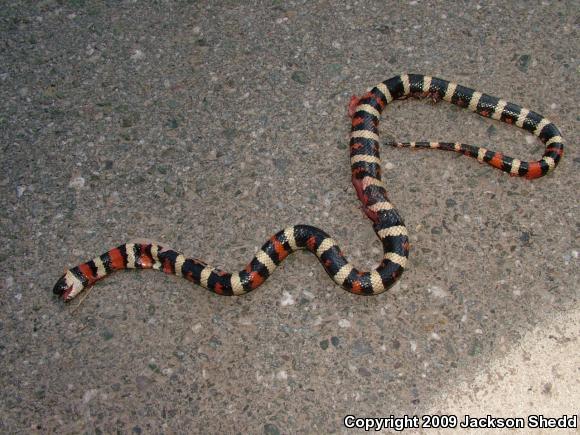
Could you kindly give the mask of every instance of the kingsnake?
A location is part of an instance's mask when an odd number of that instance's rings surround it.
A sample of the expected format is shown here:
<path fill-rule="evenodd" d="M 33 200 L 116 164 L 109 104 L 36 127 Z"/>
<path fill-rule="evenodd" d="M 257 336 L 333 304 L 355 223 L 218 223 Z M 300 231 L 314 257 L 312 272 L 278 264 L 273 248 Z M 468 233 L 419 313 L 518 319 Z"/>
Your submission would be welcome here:
<path fill-rule="evenodd" d="M 385 184 L 381 179 L 378 126 L 381 112 L 393 100 L 411 97 L 431 97 L 434 101 L 445 100 L 483 116 L 515 125 L 532 133 L 545 143 L 546 149 L 541 159 L 533 162 L 518 160 L 490 150 L 460 143 L 428 142 L 393 143 L 392 145 L 402 147 L 431 148 L 455 151 L 489 164 L 513 176 L 523 176 L 529 179 L 541 177 L 555 168 L 563 153 L 563 140 L 557 127 L 542 115 L 509 102 L 439 78 L 415 74 L 403 74 L 391 78 L 375 86 L 360 97 L 352 97 L 349 107 L 349 115 L 352 119 L 350 150 L 352 181 L 365 214 L 372 220 L 374 230 L 383 245 L 384 255 L 380 265 L 371 272 L 360 271 L 347 261 L 336 242 L 323 230 L 307 225 L 295 225 L 278 232 L 267 241 L 242 271 L 232 274 L 213 267 L 200 260 L 187 258 L 183 254 L 156 244 L 127 243 L 112 249 L 100 256 L 66 271 L 52 290 L 68 302 L 84 289 L 116 270 L 129 269 L 157 269 L 169 274 L 179 275 L 220 295 L 238 295 L 246 293 L 260 286 L 289 254 L 299 249 L 306 249 L 315 254 L 326 271 L 338 285 L 355 294 L 372 295 L 381 293 L 394 284 L 406 266 L 409 249 L 408 233 L 401 217 L 388 198 Z"/>

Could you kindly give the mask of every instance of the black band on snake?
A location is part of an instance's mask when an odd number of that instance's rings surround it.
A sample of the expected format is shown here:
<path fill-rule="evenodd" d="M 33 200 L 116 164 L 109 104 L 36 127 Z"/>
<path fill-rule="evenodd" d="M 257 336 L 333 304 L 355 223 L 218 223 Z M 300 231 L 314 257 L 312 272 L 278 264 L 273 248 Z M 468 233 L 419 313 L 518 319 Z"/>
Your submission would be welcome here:
<path fill-rule="evenodd" d="M 391 287 L 401 275 L 406 265 L 409 251 L 408 233 L 401 217 L 388 198 L 385 184 L 381 179 L 378 126 L 381 112 L 393 100 L 411 97 L 431 97 L 435 102 L 442 99 L 483 116 L 515 125 L 536 135 L 547 146 L 541 160 L 530 162 L 523 161 L 483 148 L 460 143 L 426 142 L 408 142 L 391 144 L 400 147 L 431 148 L 454 151 L 477 159 L 514 176 L 521 176 L 531 179 L 540 177 L 555 169 L 563 153 L 563 140 L 557 127 L 542 115 L 509 102 L 439 78 L 415 74 L 402 74 L 382 82 L 359 98 L 352 97 L 349 107 L 349 114 L 352 119 L 350 146 L 352 181 L 363 209 L 373 223 L 373 228 L 383 245 L 384 255 L 378 267 L 370 272 L 360 271 L 347 260 L 334 240 L 322 230 L 308 225 L 296 225 L 278 232 L 267 241 L 242 271 L 231 274 L 215 268 L 198 259 L 187 258 L 179 252 L 154 244 L 127 243 L 66 271 L 52 290 L 68 302 L 84 289 L 114 271 L 126 269 L 154 269 L 183 277 L 220 295 L 241 295 L 259 287 L 288 255 L 299 249 L 306 249 L 316 255 L 325 270 L 336 283 L 352 293 L 364 295 L 376 295 Z"/>

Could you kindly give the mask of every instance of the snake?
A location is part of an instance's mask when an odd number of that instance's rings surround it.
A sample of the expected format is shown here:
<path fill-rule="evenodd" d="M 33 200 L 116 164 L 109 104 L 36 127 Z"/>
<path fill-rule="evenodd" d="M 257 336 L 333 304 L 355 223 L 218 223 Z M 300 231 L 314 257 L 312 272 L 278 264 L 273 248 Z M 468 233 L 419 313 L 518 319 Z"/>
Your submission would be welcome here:
<path fill-rule="evenodd" d="M 378 266 L 372 271 L 362 271 L 349 262 L 335 240 L 324 231 L 314 226 L 301 224 L 288 227 L 271 236 L 257 252 L 245 268 L 236 273 L 229 273 L 198 259 L 185 257 L 182 253 L 155 243 L 126 243 L 65 271 L 53 288 L 54 293 L 68 302 L 85 289 L 115 271 L 129 269 L 153 269 L 184 278 L 219 295 L 242 295 L 262 285 L 284 259 L 293 252 L 304 249 L 314 254 L 333 281 L 347 291 L 360 295 L 377 295 L 390 288 L 401 276 L 407 266 L 410 246 L 408 232 L 401 216 L 387 196 L 387 188 L 381 176 L 381 161 L 379 153 L 379 118 L 385 107 L 391 102 L 408 98 L 430 98 L 435 102 L 443 100 L 485 117 L 513 125 L 533 134 L 545 144 L 545 151 L 539 161 L 524 161 L 481 147 L 455 142 L 388 142 L 391 146 L 453 151 L 486 163 L 510 175 L 533 179 L 541 177 L 554 170 L 563 155 L 564 145 L 560 131 L 550 120 L 531 110 L 444 79 L 420 74 L 401 74 L 388 79 L 369 89 L 361 96 L 352 96 L 348 106 L 348 113 L 351 120 L 350 153 L 352 181 L 363 211 L 372 222 L 373 229 L 382 244 L 383 256 Z"/>

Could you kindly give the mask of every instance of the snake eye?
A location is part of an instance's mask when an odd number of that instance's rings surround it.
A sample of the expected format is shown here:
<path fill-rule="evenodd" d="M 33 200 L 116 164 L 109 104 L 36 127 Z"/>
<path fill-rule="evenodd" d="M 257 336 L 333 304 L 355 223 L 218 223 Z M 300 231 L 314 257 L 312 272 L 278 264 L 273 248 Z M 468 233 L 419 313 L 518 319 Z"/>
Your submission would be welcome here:
<path fill-rule="evenodd" d="M 64 275 L 63 275 L 57 282 L 53 288 L 53 293 L 57 295 L 62 295 L 66 288 L 66 283 Z"/>

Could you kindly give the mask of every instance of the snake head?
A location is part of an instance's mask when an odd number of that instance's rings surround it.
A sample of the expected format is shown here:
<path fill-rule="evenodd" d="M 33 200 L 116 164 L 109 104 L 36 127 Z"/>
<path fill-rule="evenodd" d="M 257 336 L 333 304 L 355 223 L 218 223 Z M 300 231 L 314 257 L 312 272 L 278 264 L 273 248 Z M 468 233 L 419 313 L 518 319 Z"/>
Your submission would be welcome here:
<path fill-rule="evenodd" d="M 74 274 L 69 270 L 62 276 L 58 280 L 53 288 L 53 293 L 62 297 L 64 301 L 68 301 L 72 299 L 79 293 L 83 290 L 84 286 L 80 280 L 74 276 Z"/>

